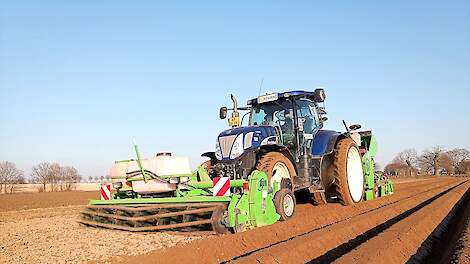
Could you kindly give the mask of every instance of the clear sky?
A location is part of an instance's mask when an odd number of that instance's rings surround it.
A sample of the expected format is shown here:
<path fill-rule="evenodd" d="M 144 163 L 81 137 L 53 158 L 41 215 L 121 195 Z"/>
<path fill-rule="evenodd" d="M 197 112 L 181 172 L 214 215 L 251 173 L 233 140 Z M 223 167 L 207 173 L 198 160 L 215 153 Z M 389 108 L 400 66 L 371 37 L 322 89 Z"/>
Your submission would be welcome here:
<path fill-rule="evenodd" d="M 260 79 L 264 78 L 263 91 L 311 90 L 319 86 L 325 87 L 328 97 L 326 105 L 329 118 L 326 128 L 342 130 L 342 119 L 374 130 L 380 145 L 379 162 L 383 165 L 404 148 L 415 147 L 418 151 L 437 145 L 452 148 L 457 146 L 470 148 L 470 1 L 186 1 L 0 1 L 0 159 L 14 162 L 27 173 L 33 165 L 43 161 L 53 161 L 77 167 L 82 175 L 105 175 L 112 161 L 132 157 L 132 139 L 136 138 L 144 156 L 163 151 L 189 156 L 193 167 L 201 160 L 200 153 L 214 149 L 215 138 L 227 125 L 226 120 L 218 120 L 218 107 L 230 103 L 229 93 L 236 94 L 241 102 L 258 95 Z"/>

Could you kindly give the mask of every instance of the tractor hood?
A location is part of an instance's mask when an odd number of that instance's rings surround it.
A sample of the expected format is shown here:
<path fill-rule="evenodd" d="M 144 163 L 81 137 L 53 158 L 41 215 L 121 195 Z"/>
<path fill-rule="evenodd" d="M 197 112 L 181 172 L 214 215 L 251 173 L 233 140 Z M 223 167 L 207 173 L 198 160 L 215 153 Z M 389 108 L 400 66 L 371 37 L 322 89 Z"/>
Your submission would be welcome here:
<path fill-rule="evenodd" d="M 246 126 L 225 130 L 219 134 L 216 145 L 216 156 L 218 160 L 231 160 L 240 157 L 245 151 L 255 149 L 262 145 L 277 144 L 278 142 L 278 138 L 275 127 L 269 126 Z"/>

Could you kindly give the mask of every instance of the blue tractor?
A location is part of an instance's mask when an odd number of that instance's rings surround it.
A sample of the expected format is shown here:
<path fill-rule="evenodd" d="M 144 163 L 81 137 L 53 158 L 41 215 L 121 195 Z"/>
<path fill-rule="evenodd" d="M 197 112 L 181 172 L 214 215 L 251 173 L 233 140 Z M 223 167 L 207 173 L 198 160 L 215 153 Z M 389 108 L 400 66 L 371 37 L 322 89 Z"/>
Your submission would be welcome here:
<path fill-rule="evenodd" d="M 277 213 L 285 220 L 293 215 L 295 204 L 295 197 L 294 192 L 308 193 L 316 204 L 322 204 L 335 199 L 345 206 L 360 202 L 363 198 L 365 191 L 365 179 L 361 152 L 362 148 L 361 135 L 355 131 L 359 129 L 361 125 L 354 125 L 346 128 L 346 133 L 323 129 L 324 123 L 327 119 L 324 104 L 326 97 L 324 89 L 317 89 L 313 91 L 292 91 L 280 93 L 269 93 L 250 100 L 245 107 L 239 107 L 236 99 L 232 94 L 233 108 L 221 107 L 220 112 L 220 119 L 226 119 L 228 109 L 233 111 L 229 121 L 230 128 L 220 133 L 217 139 L 215 151 L 202 154 L 210 159 L 205 165 L 211 177 L 229 177 L 233 179 L 246 179 L 255 170 L 267 173 L 270 190 L 282 190 L 276 193 L 275 201 Z M 246 112 L 241 115 L 242 110 Z"/>

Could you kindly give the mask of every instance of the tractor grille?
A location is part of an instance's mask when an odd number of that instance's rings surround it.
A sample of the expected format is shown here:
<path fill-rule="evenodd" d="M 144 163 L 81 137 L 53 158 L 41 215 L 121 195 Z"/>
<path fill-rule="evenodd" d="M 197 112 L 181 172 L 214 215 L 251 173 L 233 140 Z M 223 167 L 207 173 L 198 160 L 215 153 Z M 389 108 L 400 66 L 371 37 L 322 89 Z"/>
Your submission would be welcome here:
<path fill-rule="evenodd" d="M 219 142 L 222 153 L 222 155 L 224 158 L 229 157 L 232 146 L 235 140 L 237 135 L 231 135 L 229 136 L 220 137 L 219 139 Z"/>

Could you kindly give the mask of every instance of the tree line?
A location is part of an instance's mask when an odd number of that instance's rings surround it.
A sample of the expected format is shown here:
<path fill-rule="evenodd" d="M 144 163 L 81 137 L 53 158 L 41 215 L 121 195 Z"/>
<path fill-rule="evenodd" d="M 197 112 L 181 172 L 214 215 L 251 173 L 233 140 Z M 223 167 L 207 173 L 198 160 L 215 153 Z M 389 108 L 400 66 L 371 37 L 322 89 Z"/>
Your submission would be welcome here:
<path fill-rule="evenodd" d="M 391 175 L 415 176 L 419 174 L 440 175 L 456 175 L 465 174 L 470 172 L 470 151 L 464 148 L 458 148 L 447 150 L 440 146 L 436 146 L 432 148 L 425 150 L 420 154 L 414 149 L 406 149 L 397 154 L 395 158 L 384 169 L 384 171 Z"/>
<path fill-rule="evenodd" d="M 32 168 L 32 170 L 29 181 L 31 183 L 41 184 L 39 191 L 46 191 L 48 185 L 50 191 L 59 191 L 72 190 L 81 179 L 81 177 L 77 169 L 71 166 L 62 166 L 57 163 L 42 162 Z M 26 179 L 23 171 L 18 169 L 14 163 L 7 161 L 0 161 L 0 192 L 13 193 L 18 184 L 26 183 Z"/>

